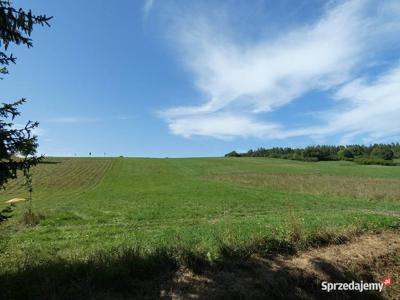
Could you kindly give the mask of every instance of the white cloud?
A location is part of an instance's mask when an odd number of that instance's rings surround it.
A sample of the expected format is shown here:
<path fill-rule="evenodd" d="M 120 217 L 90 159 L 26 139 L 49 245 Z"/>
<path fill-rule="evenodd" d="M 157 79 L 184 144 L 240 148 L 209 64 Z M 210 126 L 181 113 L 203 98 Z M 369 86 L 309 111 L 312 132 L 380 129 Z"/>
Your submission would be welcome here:
<path fill-rule="evenodd" d="M 365 78 L 357 79 L 345 85 L 336 93 L 336 97 L 341 100 L 349 103 L 349 108 L 333 115 L 329 121 L 329 125 L 324 129 L 328 132 L 351 132 L 359 134 L 364 133 L 376 138 L 382 138 L 386 136 L 400 135 L 400 65 L 397 65 L 387 72 L 381 75 L 373 81 L 369 81 Z"/>
<path fill-rule="evenodd" d="M 365 78 L 358 78 L 340 87 L 335 94 L 336 100 L 346 104 L 344 109 L 335 109 L 324 113 L 324 118 L 327 123 L 317 127 L 312 127 L 281 131 L 277 134 L 282 138 L 307 135 L 316 138 L 337 134 L 338 133 L 342 135 L 340 142 L 342 144 L 347 144 L 354 138 L 361 135 L 367 135 L 363 139 L 368 143 L 386 140 L 391 137 L 398 137 L 400 133 L 400 65 L 396 65 L 387 72 L 382 74 L 373 80 Z"/>
<path fill-rule="evenodd" d="M 170 121 L 169 126 L 171 132 L 177 135 L 181 135 L 188 138 L 194 135 L 209 136 L 222 139 L 231 139 L 234 137 L 257 137 L 262 136 L 268 133 L 270 136 L 279 128 L 274 124 L 258 123 L 248 116 L 229 114 L 218 114 L 195 115 L 195 116 L 177 118 Z"/>
<path fill-rule="evenodd" d="M 143 9 L 144 15 L 146 18 L 147 16 L 150 12 L 153 7 L 154 3 L 154 0 L 145 0 Z"/>
<path fill-rule="evenodd" d="M 195 106 L 183 106 L 165 110 L 160 114 L 168 121 L 171 132 L 186 137 L 197 135 L 211 136 L 219 138 L 252 136 L 274 138 L 286 138 L 292 136 L 308 135 L 323 136 L 344 131 L 349 138 L 359 132 L 362 126 L 357 126 L 357 120 L 364 120 L 360 114 L 368 114 L 381 119 L 375 126 L 378 130 L 362 130 L 365 132 L 377 134 L 385 120 L 385 111 L 378 106 L 384 87 L 391 79 L 384 77 L 370 87 L 367 82 L 358 80 L 348 84 L 354 77 L 355 70 L 374 59 L 372 50 L 380 47 L 387 41 L 393 42 L 393 37 L 400 28 L 400 3 L 396 1 L 377 2 L 371 1 L 355 0 L 342 2 L 335 6 L 328 7 L 326 13 L 312 25 L 301 26 L 274 39 L 266 39 L 251 43 L 239 42 L 229 35 L 229 30 L 217 26 L 202 16 L 191 16 L 184 18 L 179 25 L 178 46 L 182 52 L 184 62 L 194 75 L 196 86 L 208 98 L 202 104 Z M 289 103 L 305 93 L 314 89 L 323 90 L 340 89 L 336 97 L 348 101 L 352 108 L 336 116 L 334 110 L 328 113 L 328 123 L 318 128 L 306 128 L 284 129 L 283 125 L 257 121 L 256 116 L 262 112 L 271 112 Z M 393 97 L 387 104 L 393 106 L 395 101 Z M 366 92 L 375 96 L 363 97 Z M 362 104 L 367 101 L 371 102 L 368 107 Z"/>

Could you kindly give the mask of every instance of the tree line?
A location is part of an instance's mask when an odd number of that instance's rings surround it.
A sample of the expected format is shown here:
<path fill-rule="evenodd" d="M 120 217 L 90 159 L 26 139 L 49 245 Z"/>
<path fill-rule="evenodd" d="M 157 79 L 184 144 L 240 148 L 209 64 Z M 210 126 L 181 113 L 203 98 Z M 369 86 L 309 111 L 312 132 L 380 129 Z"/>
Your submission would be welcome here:
<path fill-rule="evenodd" d="M 263 148 L 263 147 L 243 153 L 239 153 L 235 151 L 226 154 L 225 157 L 264 157 L 286 159 L 306 161 L 332 161 L 347 160 L 362 164 L 371 164 L 396 165 L 394 159 L 400 159 L 400 143 L 392 143 L 390 144 L 383 144 L 361 145 L 356 144 L 343 146 L 329 145 L 320 145 L 310 146 L 303 148 L 278 147 L 270 148 Z"/>

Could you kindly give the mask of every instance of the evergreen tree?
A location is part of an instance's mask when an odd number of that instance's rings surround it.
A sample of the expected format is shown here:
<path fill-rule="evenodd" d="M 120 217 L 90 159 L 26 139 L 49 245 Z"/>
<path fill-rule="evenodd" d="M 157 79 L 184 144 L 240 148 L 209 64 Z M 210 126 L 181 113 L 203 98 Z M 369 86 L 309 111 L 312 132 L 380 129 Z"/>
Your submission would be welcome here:
<path fill-rule="evenodd" d="M 38 157 L 36 153 L 38 145 L 37 138 L 34 134 L 34 129 L 38 126 L 38 122 L 28 121 L 25 126 L 17 127 L 13 122 L 16 117 L 20 115 L 19 108 L 26 100 L 23 98 L 15 102 L 4 103 L 0 105 L 0 189 L 4 188 L 8 180 L 17 177 L 19 170 L 24 175 L 29 183 L 31 178 L 29 172 L 30 168 L 38 163 L 42 157 Z M 34 15 L 31 10 L 27 11 L 13 7 L 9 1 L 1 0 L 0 3 L 0 78 L 8 73 L 8 65 L 16 63 L 16 57 L 7 53 L 10 44 L 19 45 L 24 45 L 29 48 L 33 46 L 32 41 L 30 37 L 35 25 L 48 25 L 51 18 L 44 15 Z M 7 209 L 0 212 L 0 222 L 6 218 L 5 213 L 10 212 Z M 30 192 L 32 187 L 27 187 Z"/>

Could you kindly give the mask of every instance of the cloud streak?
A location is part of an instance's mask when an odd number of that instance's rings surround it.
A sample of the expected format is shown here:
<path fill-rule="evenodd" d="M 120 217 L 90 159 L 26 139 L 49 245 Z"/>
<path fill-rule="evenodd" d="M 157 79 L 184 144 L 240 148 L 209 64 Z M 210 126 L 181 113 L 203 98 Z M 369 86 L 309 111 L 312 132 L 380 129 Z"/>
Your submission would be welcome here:
<path fill-rule="evenodd" d="M 372 81 L 365 78 L 359 78 L 343 86 L 336 94 L 337 99 L 348 102 L 349 108 L 331 116 L 328 125 L 323 129 L 328 133 L 333 132 L 355 133 L 360 134 L 365 133 L 372 137 L 381 138 L 385 136 L 396 135 L 400 135 L 400 66 L 399 64 Z"/>
<path fill-rule="evenodd" d="M 397 89 L 388 97 L 385 93 L 396 81 L 400 83 L 396 68 L 373 81 L 369 81 L 365 78 L 356 79 L 356 75 L 366 63 L 376 62 L 374 51 L 378 51 L 385 41 L 392 42 L 400 27 L 400 4 L 395 1 L 380 2 L 355 0 L 341 2 L 335 6 L 329 6 L 324 14 L 311 25 L 303 25 L 272 39 L 267 37 L 251 43 L 237 41 L 228 30 L 214 24 L 204 16 L 189 16 L 179 23 L 177 44 L 185 64 L 194 76 L 194 83 L 205 99 L 201 104 L 193 106 L 181 106 L 164 110 L 161 114 L 166 120 L 172 133 L 186 137 L 199 135 L 225 139 L 237 137 L 282 138 L 307 135 L 318 136 L 326 136 L 342 133 L 349 137 L 364 133 L 372 135 L 382 134 L 387 120 L 385 116 L 391 108 L 398 113 L 399 94 Z M 319 128 L 287 128 L 282 124 L 261 120 L 259 116 L 276 111 L 313 89 L 332 93 L 338 103 L 345 103 L 346 109 L 329 111 L 324 113 L 325 118 Z M 375 123 L 371 128 L 356 124 L 365 120 L 363 115 L 373 117 Z M 383 110 L 378 107 L 382 96 L 389 109 Z"/>
<path fill-rule="evenodd" d="M 223 113 L 213 113 L 209 114 L 193 115 L 186 117 L 182 117 L 178 118 L 169 124 L 170 131 L 177 135 L 181 135 L 187 138 L 191 137 L 192 135 L 207 136 L 226 140 L 230 140 L 236 137 L 240 137 L 244 138 L 249 137 L 258 137 L 263 136 L 267 133 L 271 134 L 279 129 L 277 124 L 259 123 L 251 118 L 251 116 L 247 116 Z"/>
<path fill-rule="evenodd" d="M 143 8 L 143 12 L 145 17 L 147 17 L 153 7 L 154 3 L 154 0 L 145 0 Z"/>

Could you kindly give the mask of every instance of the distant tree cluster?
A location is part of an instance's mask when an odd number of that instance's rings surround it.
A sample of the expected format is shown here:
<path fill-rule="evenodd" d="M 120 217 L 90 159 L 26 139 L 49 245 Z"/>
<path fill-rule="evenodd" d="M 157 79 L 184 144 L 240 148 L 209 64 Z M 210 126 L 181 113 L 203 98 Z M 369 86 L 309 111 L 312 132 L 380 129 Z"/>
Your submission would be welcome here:
<path fill-rule="evenodd" d="M 367 146 L 365 145 L 355 145 L 339 146 L 323 145 L 309 146 L 305 148 L 276 147 L 272 148 L 259 148 L 255 150 L 250 150 L 245 153 L 239 153 L 233 151 L 225 155 L 225 157 L 264 157 L 296 160 L 309 161 L 330 161 L 347 160 L 362 164 L 370 164 L 397 165 L 392 159 L 400 159 L 400 143 L 393 143 L 391 144 L 375 144 Z"/>

